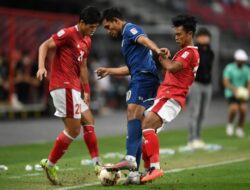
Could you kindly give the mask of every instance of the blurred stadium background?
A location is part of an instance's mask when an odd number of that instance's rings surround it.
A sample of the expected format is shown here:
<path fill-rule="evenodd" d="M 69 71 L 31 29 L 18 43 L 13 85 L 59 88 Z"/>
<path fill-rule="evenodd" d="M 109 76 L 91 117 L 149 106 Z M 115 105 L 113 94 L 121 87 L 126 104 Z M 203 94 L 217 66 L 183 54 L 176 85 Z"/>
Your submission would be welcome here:
<path fill-rule="evenodd" d="M 82 8 L 88 5 L 95 5 L 101 10 L 113 6 L 119 7 L 125 15 L 126 20 L 136 23 L 142 26 L 152 39 L 160 46 L 168 47 L 171 51 L 173 55 L 178 48 L 175 43 L 170 23 L 171 17 L 179 13 L 187 13 L 192 14 L 197 17 L 200 26 L 207 26 L 212 34 L 212 47 L 215 52 L 215 60 L 213 70 L 213 78 L 214 98 L 217 101 L 225 101 L 223 98 L 223 90 L 221 78 L 222 71 L 226 64 L 233 60 L 233 54 L 236 49 L 240 48 L 244 49 L 250 54 L 250 0 L 157 0 L 153 1 L 147 0 L 128 0 L 124 1 L 120 0 L 29 0 L 22 1 L 14 0 L 1 0 L 0 5 L 0 120 L 0 126 L 7 125 L 8 121 L 17 119 L 46 118 L 53 115 L 54 109 L 48 94 L 48 85 L 49 77 L 40 84 L 35 77 L 37 66 L 37 52 L 39 44 L 61 28 L 73 25 L 78 21 L 78 15 Z M 100 28 L 94 37 L 92 51 L 89 59 L 90 75 L 90 79 L 92 90 L 92 109 L 96 115 L 101 115 L 113 110 L 125 110 L 125 94 L 128 82 L 128 78 L 116 78 L 112 77 L 105 80 L 97 81 L 93 73 L 94 69 L 100 66 L 118 66 L 124 64 L 120 49 L 120 43 L 106 36 L 105 32 Z M 47 59 L 47 68 L 50 68 L 53 52 Z M 222 113 L 226 118 L 226 108 Z M 221 105 L 216 103 L 214 110 L 216 110 L 216 106 Z M 224 117 L 222 121 L 227 121 Z"/>

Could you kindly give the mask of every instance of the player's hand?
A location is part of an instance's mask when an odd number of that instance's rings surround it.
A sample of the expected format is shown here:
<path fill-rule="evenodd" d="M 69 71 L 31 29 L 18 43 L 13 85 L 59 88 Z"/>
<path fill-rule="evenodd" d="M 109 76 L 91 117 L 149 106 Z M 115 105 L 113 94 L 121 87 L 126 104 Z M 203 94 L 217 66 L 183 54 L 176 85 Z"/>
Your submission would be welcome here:
<path fill-rule="evenodd" d="M 98 80 L 103 78 L 109 75 L 109 73 L 108 68 L 101 67 L 99 68 L 94 72 L 97 74 Z"/>
<path fill-rule="evenodd" d="M 42 77 L 47 77 L 47 70 L 45 68 L 41 68 L 39 69 L 38 70 L 36 76 L 40 81 L 44 78 Z"/>
<path fill-rule="evenodd" d="M 171 54 L 169 49 L 167 48 L 160 48 L 157 52 L 158 55 L 164 59 L 171 57 Z"/>
<path fill-rule="evenodd" d="M 89 107 L 90 103 L 90 94 L 88 93 L 84 93 L 84 101 Z"/>

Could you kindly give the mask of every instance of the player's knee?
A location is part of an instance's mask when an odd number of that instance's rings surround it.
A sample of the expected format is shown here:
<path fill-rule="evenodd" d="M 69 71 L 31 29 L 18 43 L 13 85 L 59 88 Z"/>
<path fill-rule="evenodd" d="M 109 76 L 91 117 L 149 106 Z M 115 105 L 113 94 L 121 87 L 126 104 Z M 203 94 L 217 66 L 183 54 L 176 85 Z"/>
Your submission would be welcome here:
<path fill-rule="evenodd" d="M 147 118 L 146 117 L 142 123 L 142 130 L 151 128 L 152 126 L 150 120 Z"/>
<path fill-rule="evenodd" d="M 246 113 L 247 113 L 248 109 L 248 106 L 244 104 L 242 105 L 241 105 L 239 109 L 241 111 L 239 112 Z"/>
<path fill-rule="evenodd" d="M 90 119 L 92 120 L 81 120 L 81 124 L 82 126 L 93 125 L 94 127 L 95 124 L 94 119 Z"/>
<path fill-rule="evenodd" d="M 82 117 L 81 120 L 81 124 L 82 126 L 87 125 L 94 125 L 95 123 L 93 116 L 92 115 L 88 117 Z"/>
<path fill-rule="evenodd" d="M 229 110 L 231 111 L 229 112 L 235 113 L 239 111 L 239 106 L 237 105 L 232 105 L 233 106 L 230 106 Z"/>
<path fill-rule="evenodd" d="M 134 110 L 132 108 L 128 107 L 127 110 L 127 114 L 128 120 L 134 119 L 133 118 Z"/>
<path fill-rule="evenodd" d="M 68 133 L 71 137 L 76 138 L 80 133 L 80 127 L 78 128 L 76 128 L 68 130 Z"/>
<path fill-rule="evenodd" d="M 143 116 L 143 112 L 139 111 L 136 109 L 134 109 L 130 107 L 128 107 L 127 112 L 128 121 L 129 120 L 137 119 L 141 120 Z"/>

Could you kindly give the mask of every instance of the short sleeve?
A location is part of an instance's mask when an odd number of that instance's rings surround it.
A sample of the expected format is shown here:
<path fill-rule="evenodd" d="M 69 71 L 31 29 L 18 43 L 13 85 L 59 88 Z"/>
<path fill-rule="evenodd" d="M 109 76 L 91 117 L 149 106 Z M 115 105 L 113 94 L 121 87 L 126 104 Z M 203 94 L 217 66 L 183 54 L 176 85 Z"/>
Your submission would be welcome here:
<path fill-rule="evenodd" d="M 223 72 L 223 78 L 225 79 L 229 79 L 230 77 L 230 67 L 228 66 L 227 65 Z"/>
<path fill-rule="evenodd" d="M 63 44 L 67 43 L 69 37 L 68 33 L 69 33 L 66 29 L 62 29 L 56 33 L 52 35 L 52 39 L 53 39 L 56 45 L 57 47 L 58 45 L 58 47 L 63 45 Z"/>
<path fill-rule="evenodd" d="M 175 58 L 175 61 L 177 61 L 181 63 L 182 63 L 183 67 L 183 68 L 187 68 L 191 66 L 194 67 L 197 65 L 191 65 L 192 63 L 192 61 L 194 57 L 194 52 L 190 49 L 185 50 L 187 51 L 182 52 L 179 56 Z"/>
<path fill-rule="evenodd" d="M 250 67 L 247 67 L 247 72 L 248 70 L 247 77 L 248 75 L 247 81 L 250 82 Z"/>
<path fill-rule="evenodd" d="M 143 35 L 143 36 L 147 36 L 146 35 L 142 28 L 139 27 L 135 25 L 130 25 L 125 29 L 124 36 L 125 34 L 125 38 L 132 40 L 135 42 L 136 42 L 139 37 Z"/>

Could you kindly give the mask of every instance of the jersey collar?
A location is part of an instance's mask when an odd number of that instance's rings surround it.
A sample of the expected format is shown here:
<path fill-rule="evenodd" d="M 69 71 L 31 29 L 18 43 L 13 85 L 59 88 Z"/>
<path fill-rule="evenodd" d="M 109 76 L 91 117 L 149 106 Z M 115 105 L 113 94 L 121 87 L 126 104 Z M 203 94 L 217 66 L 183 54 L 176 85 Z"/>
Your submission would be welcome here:
<path fill-rule="evenodd" d="M 130 23 L 126 22 L 123 27 L 122 31 L 122 35 L 124 35 L 125 30 L 128 25 L 130 25 Z"/>
<path fill-rule="evenodd" d="M 188 48 L 193 48 L 198 49 L 198 47 L 196 46 L 185 46 Z"/>

